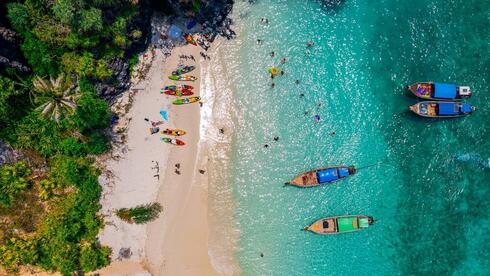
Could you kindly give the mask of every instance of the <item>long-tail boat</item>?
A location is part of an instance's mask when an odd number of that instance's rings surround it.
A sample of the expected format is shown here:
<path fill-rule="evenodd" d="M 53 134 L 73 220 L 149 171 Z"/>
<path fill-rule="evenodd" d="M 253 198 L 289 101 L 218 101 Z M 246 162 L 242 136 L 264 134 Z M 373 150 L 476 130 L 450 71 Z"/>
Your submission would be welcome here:
<path fill-rule="evenodd" d="M 312 187 L 334 182 L 347 177 L 356 173 L 356 170 L 354 166 L 334 166 L 330 167 L 312 170 L 299 175 L 289 182 L 284 183 L 287 185 L 291 185 L 304 188 L 307 187 Z"/>
<path fill-rule="evenodd" d="M 345 233 L 357 231 L 367 228 L 374 223 L 373 217 L 361 215 L 354 215 L 350 216 L 339 216 L 329 217 L 318 220 L 310 225 L 305 227 L 304 230 L 310 231 L 319 234 L 324 235 Z"/>
<path fill-rule="evenodd" d="M 469 86 L 458 86 L 454 84 L 450 84 L 433 82 L 419 82 L 405 87 L 410 91 L 417 97 L 426 100 L 443 100 L 441 101 L 459 100 L 471 97 L 472 93 Z"/>
<path fill-rule="evenodd" d="M 443 118 L 460 117 L 471 114 L 477 108 L 471 105 L 472 104 L 457 102 L 449 102 L 427 101 L 423 101 L 408 107 L 409 109 L 418 115 L 425 117 L 438 118 Z"/>

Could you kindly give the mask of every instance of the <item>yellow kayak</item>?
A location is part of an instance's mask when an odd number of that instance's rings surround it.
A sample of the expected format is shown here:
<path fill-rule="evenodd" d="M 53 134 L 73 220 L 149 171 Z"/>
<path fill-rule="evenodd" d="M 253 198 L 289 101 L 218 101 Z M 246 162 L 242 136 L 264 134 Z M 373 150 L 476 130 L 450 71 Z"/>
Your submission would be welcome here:
<path fill-rule="evenodd" d="M 178 99 L 172 102 L 175 105 L 180 105 L 194 103 L 199 101 L 200 99 L 200 97 L 196 96 L 192 97 L 185 98 L 179 99 Z"/>
<path fill-rule="evenodd" d="M 186 131 L 179 129 L 164 129 L 166 130 L 162 130 L 161 133 L 167 135 L 178 136 L 182 136 L 186 134 Z"/>

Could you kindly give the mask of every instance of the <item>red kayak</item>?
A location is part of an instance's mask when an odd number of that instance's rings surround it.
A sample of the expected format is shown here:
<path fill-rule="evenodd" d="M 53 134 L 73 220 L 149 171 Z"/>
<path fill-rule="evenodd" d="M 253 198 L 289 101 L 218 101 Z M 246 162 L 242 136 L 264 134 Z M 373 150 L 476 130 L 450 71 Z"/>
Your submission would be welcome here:
<path fill-rule="evenodd" d="M 189 96 L 195 94 L 192 91 L 188 90 L 176 90 L 178 91 L 170 90 L 163 91 L 165 92 L 163 93 L 167 95 L 180 96 Z"/>
<path fill-rule="evenodd" d="M 185 142 L 181 141 L 183 140 L 168 138 L 165 137 L 163 138 L 162 139 L 163 142 L 179 146 L 181 146 L 185 145 Z"/>

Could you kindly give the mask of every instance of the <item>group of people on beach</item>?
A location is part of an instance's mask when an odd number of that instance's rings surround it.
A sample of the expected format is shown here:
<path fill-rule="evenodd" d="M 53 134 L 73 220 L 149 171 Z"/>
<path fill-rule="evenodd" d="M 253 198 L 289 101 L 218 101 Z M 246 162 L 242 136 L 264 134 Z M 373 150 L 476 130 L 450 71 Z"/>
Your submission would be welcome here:
<path fill-rule="evenodd" d="M 193 55 L 179 55 L 179 58 L 182 59 L 186 60 L 190 59 L 194 61 L 195 61 L 195 59 Z"/>

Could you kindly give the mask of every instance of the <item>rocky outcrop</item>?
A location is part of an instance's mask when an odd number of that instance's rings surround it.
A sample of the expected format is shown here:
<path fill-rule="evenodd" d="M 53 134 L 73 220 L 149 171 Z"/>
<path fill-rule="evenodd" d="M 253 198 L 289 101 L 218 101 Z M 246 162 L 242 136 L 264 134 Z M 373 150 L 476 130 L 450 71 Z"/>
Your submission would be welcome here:
<path fill-rule="evenodd" d="M 14 150 L 12 147 L 5 143 L 0 140 L 0 166 L 2 166 L 5 164 L 9 163 L 13 163 L 21 159 L 22 156 L 20 152 Z"/>
<path fill-rule="evenodd" d="M 0 68 L 12 68 L 16 69 L 21 73 L 26 73 L 31 71 L 29 67 L 26 64 L 25 60 L 22 55 L 20 49 L 20 45 L 22 41 L 20 37 L 17 33 L 10 29 L 9 23 L 6 17 L 6 11 L 5 2 L 0 5 Z"/>
<path fill-rule="evenodd" d="M 112 76 L 104 81 L 100 81 L 95 83 L 97 94 L 101 97 L 112 103 L 115 97 L 127 90 L 130 86 L 130 76 L 128 60 L 135 54 L 145 50 L 149 45 L 151 34 L 151 23 L 152 9 L 149 0 L 141 0 L 138 2 L 139 6 L 139 13 L 132 18 L 127 27 L 127 36 L 131 38 L 131 46 L 126 50 L 124 58 L 114 58 L 108 61 L 108 66 L 112 71 Z M 137 31 L 141 32 L 141 36 L 133 36 L 132 34 Z"/>

